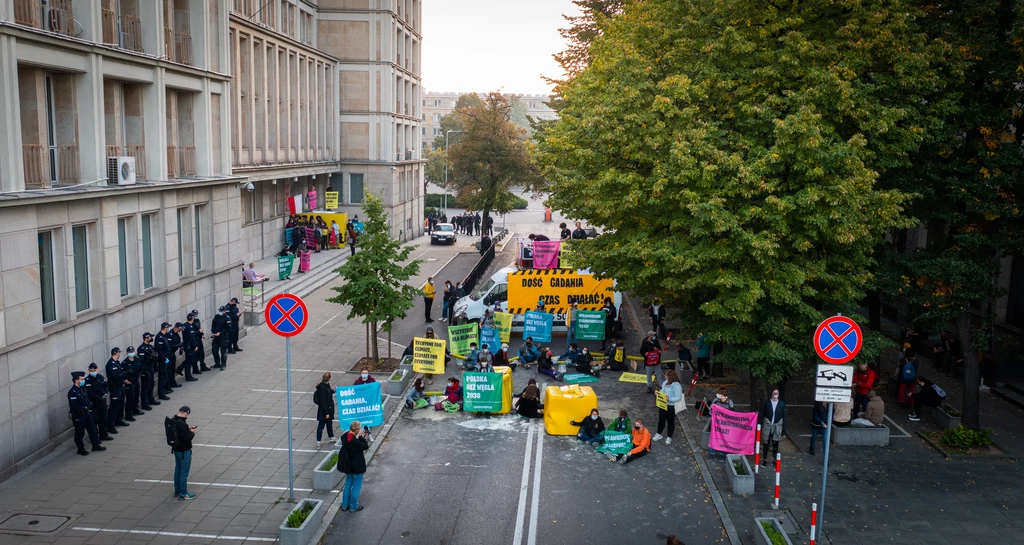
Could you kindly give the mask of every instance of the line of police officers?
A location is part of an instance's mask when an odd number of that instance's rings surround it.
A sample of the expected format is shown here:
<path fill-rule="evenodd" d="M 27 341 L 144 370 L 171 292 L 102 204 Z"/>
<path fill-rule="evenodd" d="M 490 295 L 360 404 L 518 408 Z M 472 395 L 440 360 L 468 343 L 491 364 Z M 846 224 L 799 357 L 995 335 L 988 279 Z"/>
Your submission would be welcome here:
<path fill-rule="evenodd" d="M 167 400 L 174 389 L 181 387 L 175 376 L 184 376 L 187 382 L 198 381 L 193 375 L 212 370 L 205 364 L 204 331 L 196 309 L 187 314 L 186 323 L 162 323 L 158 334 L 144 333 L 143 342 L 137 349 L 130 345 L 126 350 L 126 358 L 121 360 L 121 350 L 116 347 L 111 350 L 111 358 L 107 361 L 104 374 L 100 373 L 96 363 L 90 363 L 88 373 L 77 371 L 72 373 L 73 385 L 68 393 L 70 414 L 75 430 L 74 440 L 80 456 L 89 454 L 84 447 L 83 437 L 87 432 L 94 451 L 103 451 L 102 441 L 112 440 L 111 434 L 118 434 L 117 427 L 125 427 L 138 416 Z M 240 316 L 237 298 L 232 298 L 228 305 L 220 307 L 211 324 L 212 348 L 215 369 L 226 370 L 227 355 L 243 350 L 237 346 Z M 183 357 L 179 366 L 177 356 Z"/>

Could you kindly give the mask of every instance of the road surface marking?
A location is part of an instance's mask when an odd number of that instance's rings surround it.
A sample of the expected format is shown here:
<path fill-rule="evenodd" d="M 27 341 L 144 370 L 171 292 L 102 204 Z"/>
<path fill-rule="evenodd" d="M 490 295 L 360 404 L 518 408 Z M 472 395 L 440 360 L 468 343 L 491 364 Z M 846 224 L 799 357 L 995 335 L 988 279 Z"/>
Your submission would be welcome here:
<path fill-rule="evenodd" d="M 72 530 L 88 532 L 101 532 L 127 534 L 176 537 L 187 538 L 245 541 L 268 542 L 278 542 L 277 538 L 254 537 L 240 536 L 232 536 L 216 534 L 206 534 L 141 530 L 113 529 L 85 527 L 73 527 Z"/>
<path fill-rule="evenodd" d="M 886 415 L 884 415 L 885 420 L 889 421 L 890 423 L 898 429 L 907 437 L 911 437 L 911 433 L 910 435 L 905 429 L 900 426 L 893 420 Z"/>
<path fill-rule="evenodd" d="M 521 545 L 523 536 L 523 530 L 527 498 L 530 469 L 533 441 L 533 433 L 534 423 L 530 423 L 527 432 L 527 440 L 524 458 L 518 506 L 517 511 L 516 527 L 514 536 L 513 545 Z"/>
<path fill-rule="evenodd" d="M 263 415 L 246 414 L 232 413 L 221 413 L 221 416 L 232 416 L 237 417 L 258 418 L 283 419 L 287 419 L 287 416 Z M 294 417 L 293 415 L 292 420 L 300 420 L 317 421 L 317 418 L 303 417 Z"/>
<path fill-rule="evenodd" d="M 253 489 L 261 490 L 284 491 L 289 491 L 288 486 L 265 486 L 223 483 L 198 482 L 190 481 L 187 483 L 191 485 L 213 487 Z M 135 479 L 134 482 L 140 482 L 156 484 L 174 484 L 174 482 L 169 480 Z M 312 489 L 304 488 L 293 488 L 298 492 L 312 492 Z M 332 490 L 331 493 L 339 493 L 339 490 Z"/>
<path fill-rule="evenodd" d="M 532 500 L 529 532 L 528 545 L 536 545 L 537 529 L 538 525 L 539 497 L 541 489 L 541 474 L 543 455 L 543 440 L 545 432 L 542 426 L 537 427 L 538 434 L 535 470 L 534 471 L 533 496 Z"/>
<path fill-rule="evenodd" d="M 288 393 L 288 390 L 260 389 L 250 389 L 254 392 L 265 393 Z M 303 395 L 313 393 L 308 391 L 292 391 L 291 394 L 296 394 Z"/>
<path fill-rule="evenodd" d="M 283 451 L 287 452 L 288 448 L 278 447 L 269 447 L 247 446 L 220 445 L 210 444 L 193 444 L 193 446 L 211 448 L 234 449 L 254 450 L 275 451 Z M 298 453 L 312 453 L 327 452 L 323 450 L 299 449 L 293 449 L 293 452 Z"/>

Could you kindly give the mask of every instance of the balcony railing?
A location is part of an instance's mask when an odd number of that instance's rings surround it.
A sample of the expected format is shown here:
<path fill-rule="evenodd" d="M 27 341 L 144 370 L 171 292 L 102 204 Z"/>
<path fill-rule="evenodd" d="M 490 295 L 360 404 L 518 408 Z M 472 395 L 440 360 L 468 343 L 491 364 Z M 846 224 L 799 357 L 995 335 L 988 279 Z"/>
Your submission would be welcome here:
<path fill-rule="evenodd" d="M 196 176 L 196 150 L 194 146 L 181 146 L 179 154 L 180 166 L 180 175 L 184 177 L 192 177 Z"/>
<path fill-rule="evenodd" d="M 74 31 L 74 23 L 71 0 L 49 0 L 47 11 L 48 17 L 48 22 L 47 29 L 54 32 L 71 36 Z"/>
<path fill-rule="evenodd" d="M 23 157 L 25 180 L 26 187 L 39 188 L 50 188 L 50 178 L 43 168 L 46 162 L 44 146 L 36 144 L 25 144 L 23 147 Z"/>
<path fill-rule="evenodd" d="M 168 178 L 174 179 L 179 177 L 179 159 L 178 148 L 175 146 L 167 146 L 167 154 Z"/>
<path fill-rule="evenodd" d="M 41 11 L 41 7 L 40 0 L 15 0 L 14 5 L 16 23 L 37 28 L 41 28 L 41 23 L 40 19 Z"/>
<path fill-rule="evenodd" d="M 120 31 L 120 47 L 130 50 L 139 52 L 143 52 L 143 44 L 141 36 L 141 20 L 135 16 L 127 15 L 122 15 L 120 19 L 121 24 Z"/>
<path fill-rule="evenodd" d="M 142 145 L 127 145 L 125 151 L 125 156 L 131 157 L 135 158 L 136 168 L 136 178 L 146 180 L 146 172 L 145 147 Z"/>
<path fill-rule="evenodd" d="M 116 13 L 114 10 L 106 9 L 102 9 L 102 31 L 103 43 L 114 45 L 119 45 Z"/>
<path fill-rule="evenodd" d="M 78 145 L 63 145 L 57 147 L 58 169 L 57 181 L 61 184 L 76 183 L 80 182 L 80 151 Z"/>
<path fill-rule="evenodd" d="M 180 33 L 175 34 L 175 60 L 180 63 L 188 65 L 193 65 L 192 42 L 190 34 Z"/>

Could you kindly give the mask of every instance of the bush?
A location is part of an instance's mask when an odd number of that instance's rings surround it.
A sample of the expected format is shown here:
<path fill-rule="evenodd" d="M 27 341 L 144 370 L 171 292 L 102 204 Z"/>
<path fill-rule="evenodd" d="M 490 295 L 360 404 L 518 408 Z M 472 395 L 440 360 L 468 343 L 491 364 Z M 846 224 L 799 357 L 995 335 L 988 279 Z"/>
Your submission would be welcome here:
<path fill-rule="evenodd" d="M 744 466 L 740 460 L 737 460 L 733 462 L 735 473 L 738 475 L 745 475 L 747 474 L 746 470 Z"/>
<path fill-rule="evenodd" d="M 782 534 L 776 530 L 774 526 L 768 521 L 761 522 L 762 527 L 773 545 L 786 545 L 786 541 Z"/>
<path fill-rule="evenodd" d="M 290 513 L 287 519 L 287 528 L 299 528 L 313 510 L 315 505 L 313 502 L 303 500 L 299 507 Z"/>
<path fill-rule="evenodd" d="M 334 452 L 321 466 L 318 470 L 325 471 L 329 471 L 334 469 L 338 461 L 338 452 Z"/>
<path fill-rule="evenodd" d="M 961 425 L 957 427 L 945 430 L 942 434 L 940 439 L 943 444 L 953 449 L 965 451 L 977 447 L 983 447 L 991 444 L 990 434 L 992 430 L 971 430 Z"/>
<path fill-rule="evenodd" d="M 950 405 L 946 404 L 943 404 L 941 410 L 947 414 L 952 417 L 962 417 L 961 413 Z"/>
<path fill-rule="evenodd" d="M 429 193 L 425 195 L 424 202 L 426 207 L 441 208 L 444 204 L 443 194 L 431 194 Z M 448 202 L 449 206 L 455 206 L 456 197 L 450 194 L 448 196 Z"/>

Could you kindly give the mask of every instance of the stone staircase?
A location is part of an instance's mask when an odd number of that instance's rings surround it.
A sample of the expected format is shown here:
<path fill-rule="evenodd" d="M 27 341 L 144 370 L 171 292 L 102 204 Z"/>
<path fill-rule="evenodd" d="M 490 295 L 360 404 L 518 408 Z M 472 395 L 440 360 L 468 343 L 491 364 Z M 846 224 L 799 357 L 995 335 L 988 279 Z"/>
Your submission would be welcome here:
<path fill-rule="evenodd" d="M 288 293 L 302 297 L 307 296 L 337 277 L 335 270 L 350 257 L 350 251 L 346 250 L 332 252 L 327 260 L 316 264 L 308 273 L 297 273 L 297 263 L 295 267 L 296 272 L 291 276 L 291 280 L 276 283 L 271 287 L 267 289 L 264 295 L 264 301 L 268 301 L 275 296 L 282 293 Z M 263 306 L 244 312 L 243 323 L 246 327 L 261 326 L 265 321 Z"/>

